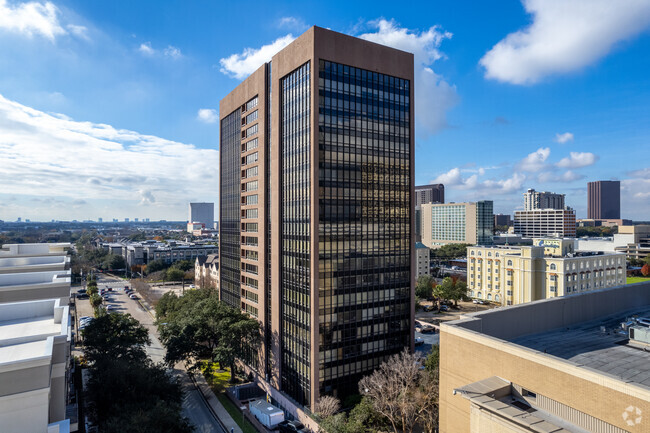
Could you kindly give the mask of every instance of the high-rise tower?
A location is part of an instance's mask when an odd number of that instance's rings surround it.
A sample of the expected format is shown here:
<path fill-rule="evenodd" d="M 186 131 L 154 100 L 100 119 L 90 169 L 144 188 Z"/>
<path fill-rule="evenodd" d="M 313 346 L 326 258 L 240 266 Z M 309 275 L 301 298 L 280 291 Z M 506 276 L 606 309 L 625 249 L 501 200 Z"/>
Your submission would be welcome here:
<path fill-rule="evenodd" d="M 260 378 L 301 405 L 312 406 L 322 394 L 332 394 L 341 397 L 358 391 L 356 383 L 391 355 L 413 346 L 414 290 L 414 210 L 413 58 L 411 54 L 314 26 L 253 73 L 220 102 L 220 296 L 226 302 L 260 319 L 265 333 L 258 360 L 251 361 Z"/>

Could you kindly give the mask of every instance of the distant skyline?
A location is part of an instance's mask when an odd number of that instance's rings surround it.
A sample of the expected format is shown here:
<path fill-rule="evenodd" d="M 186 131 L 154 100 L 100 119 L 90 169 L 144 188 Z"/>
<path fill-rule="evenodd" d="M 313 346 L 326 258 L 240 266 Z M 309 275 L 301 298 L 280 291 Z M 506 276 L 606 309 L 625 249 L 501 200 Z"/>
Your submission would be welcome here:
<path fill-rule="evenodd" d="M 271 56 L 313 24 L 415 53 L 416 67 L 416 184 L 445 183 L 446 201 L 494 200 L 494 212 L 508 214 L 523 208 L 523 193 L 529 188 L 566 193 L 566 204 L 576 209 L 579 218 L 587 217 L 587 181 L 621 180 L 621 218 L 650 221 L 650 55 L 650 2 L 634 0 L 529 0 L 497 4 L 473 1 L 399 4 L 394 2 L 275 2 L 271 11 L 265 2 L 132 2 L 63 0 L 50 2 L 0 0 L 0 151 L 0 219 L 13 222 L 18 217 L 35 221 L 127 218 L 144 214 L 152 220 L 187 220 L 187 203 L 197 201 L 218 202 L 219 100 Z"/>

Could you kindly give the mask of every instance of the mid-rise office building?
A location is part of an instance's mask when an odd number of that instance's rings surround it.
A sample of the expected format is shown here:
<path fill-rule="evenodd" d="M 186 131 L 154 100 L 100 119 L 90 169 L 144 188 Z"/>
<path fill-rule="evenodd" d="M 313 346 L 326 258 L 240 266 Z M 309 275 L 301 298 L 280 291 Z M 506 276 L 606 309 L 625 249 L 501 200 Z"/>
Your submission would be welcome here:
<path fill-rule="evenodd" d="M 602 219 L 620 219 L 620 181 L 595 181 L 593 182 L 588 182 L 588 218 L 597 220 Z"/>
<path fill-rule="evenodd" d="M 190 203 L 189 208 L 188 223 L 201 223 L 207 228 L 213 227 L 214 221 L 214 203 L 202 202 L 197 203 Z"/>
<path fill-rule="evenodd" d="M 650 353 L 647 349 L 650 338 L 649 321 L 640 319 L 650 317 L 650 283 L 646 282 L 551 299 L 510 307 L 463 315 L 460 320 L 441 323 L 440 352 L 439 429 L 444 433 L 488 432 L 495 433 L 552 432 L 647 433 L 650 429 Z"/>
<path fill-rule="evenodd" d="M 467 248 L 468 266 L 467 276 L 469 296 L 505 305 L 514 305 L 544 299 L 591 291 L 625 284 L 626 272 L 625 255 L 618 253 L 605 253 L 574 251 L 574 239 L 533 239 L 532 246 L 472 246 Z"/>
<path fill-rule="evenodd" d="M 289 410 L 292 401 L 304 406 L 313 406 L 323 394 L 341 397 L 358 392 L 357 380 L 375 370 L 386 357 L 413 346 L 414 247 L 413 192 L 413 58 L 412 54 L 316 27 L 311 28 L 247 78 L 220 102 L 220 143 L 219 270 L 221 300 L 261 320 L 264 336 L 259 358 L 250 360 L 258 382 L 270 393 L 273 402 Z"/>
<path fill-rule="evenodd" d="M 491 245 L 494 228 L 493 201 L 481 201 L 476 202 L 437 204 L 421 204 L 422 214 L 422 243 L 431 248 L 438 248 L 444 245 L 455 243 L 461 243 L 487 245 Z"/>
<path fill-rule="evenodd" d="M 516 211 L 514 218 L 514 233 L 530 238 L 537 237 L 576 237 L 576 217 L 575 210 L 568 208 L 566 209 L 542 209 L 523 211 Z"/>
<path fill-rule="evenodd" d="M 443 184 L 428 184 L 430 185 L 415 186 L 415 205 L 418 206 L 422 204 L 431 203 L 444 203 L 444 194 L 445 190 Z"/>
<path fill-rule="evenodd" d="M 528 211 L 542 209 L 565 209 L 565 195 L 551 192 L 545 192 L 535 191 L 535 189 L 528 189 L 526 193 L 524 193 L 524 210 Z"/>
<path fill-rule="evenodd" d="M 430 249 L 425 245 L 420 242 L 416 242 L 415 248 L 416 254 L 416 264 L 417 268 L 416 273 L 416 278 L 425 275 L 430 275 Z"/>

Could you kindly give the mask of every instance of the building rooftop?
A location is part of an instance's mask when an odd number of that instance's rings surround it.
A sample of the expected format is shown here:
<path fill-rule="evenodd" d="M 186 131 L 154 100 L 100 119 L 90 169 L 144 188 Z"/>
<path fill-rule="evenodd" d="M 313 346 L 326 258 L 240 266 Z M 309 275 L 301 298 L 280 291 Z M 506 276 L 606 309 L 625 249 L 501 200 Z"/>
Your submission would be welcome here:
<path fill-rule="evenodd" d="M 0 258 L 0 273 L 22 273 L 27 272 L 50 271 L 64 270 L 70 262 L 70 256 L 64 255 L 59 255 L 51 256 L 32 256 L 22 257 Z"/>
<path fill-rule="evenodd" d="M 589 322 L 581 323 L 562 329 L 511 339 L 512 343 L 569 361 L 584 368 L 593 369 L 614 376 L 627 382 L 632 382 L 650 388 L 650 353 L 642 347 L 629 343 L 627 332 L 621 329 L 621 323 L 626 322 L 629 317 L 636 315 L 643 317 L 650 317 L 650 304 L 642 308 L 621 313 L 605 318 Z"/>
<path fill-rule="evenodd" d="M 4 244 L 0 249 L 0 258 L 22 257 L 29 256 L 67 255 L 67 252 L 72 245 L 69 243 L 34 243 L 30 244 Z"/>
<path fill-rule="evenodd" d="M 650 390 L 650 354 L 638 343 L 628 341 L 627 333 L 622 330 L 621 324 L 633 316 L 650 317 L 650 281 L 549 299 L 519 305 L 463 315 L 461 319 L 441 325 L 443 330 L 457 328 L 461 332 L 470 332 L 478 338 L 486 338 L 494 344 L 504 344 L 513 350 L 522 351 L 532 356 L 548 358 L 548 362 L 566 362 L 566 370 L 575 369 L 595 372 L 612 380 Z"/>
<path fill-rule="evenodd" d="M 0 367 L 41 358 L 48 358 L 52 356 L 53 341 L 50 337 L 61 337 L 69 339 L 69 310 L 67 306 L 60 307 L 60 300 L 46 300 L 0 304 Z"/>
<path fill-rule="evenodd" d="M 417 249 L 429 249 L 428 247 L 421 242 L 416 242 L 415 247 Z"/>

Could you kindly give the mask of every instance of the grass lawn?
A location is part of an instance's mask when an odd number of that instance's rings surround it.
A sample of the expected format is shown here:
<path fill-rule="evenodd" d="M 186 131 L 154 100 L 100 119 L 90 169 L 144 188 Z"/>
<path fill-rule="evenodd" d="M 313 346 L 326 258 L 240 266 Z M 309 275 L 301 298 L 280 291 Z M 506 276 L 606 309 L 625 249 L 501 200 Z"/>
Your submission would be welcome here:
<path fill-rule="evenodd" d="M 217 393 L 216 396 L 233 419 L 237 423 L 244 433 L 259 433 L 255 428 L 248 420 L 243 417 L 241 412 L 224 393 Z"/>
<path fill-rule="evenodd" d="M 637 283 L 641 282 L 645 282 L 650 281 L 650 277 L 627 277 L 627 279 L 626 283 L 629 284 Z"/>
<path fill-rule="evenodd" d="M 237 423 L 244 433 L 258 433 L 254 426 L 247 420 L 243 418 L 242 413 L 224 393 L 226 388 L 231 385 L 229 381 L 231 377 L 230 369 L 221 369 L 218 363 L 213 363 L 209 366 L 207 362 L 203 361 L 200 368 L 211 388 L 219 400 L 236 423 Z"/>

